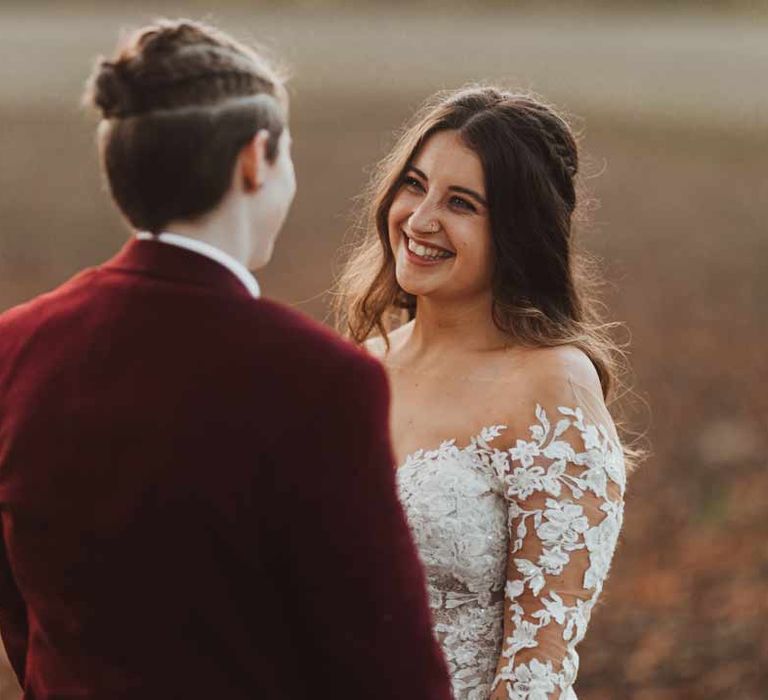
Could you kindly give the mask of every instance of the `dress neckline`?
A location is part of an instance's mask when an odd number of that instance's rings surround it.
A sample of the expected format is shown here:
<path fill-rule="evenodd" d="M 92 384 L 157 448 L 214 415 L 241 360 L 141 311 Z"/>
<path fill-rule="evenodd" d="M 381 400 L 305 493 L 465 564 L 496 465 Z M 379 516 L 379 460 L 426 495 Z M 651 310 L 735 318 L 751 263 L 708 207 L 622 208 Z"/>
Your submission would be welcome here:
<path fill-rule="evenodd" d="M 574 425 L 586 439 L 586 447 L 597 444 L 601 437 L 613 449 L 624 452 L 618 439 L 610 435 L 604 426 L 593 420 L 587 419 L 582 408 L 577 404 L 572 407 L 559 405 L 554 416 L 555 423 L 551 422 L 546 410 L 537 402 L 534 410 L 536 421 L 528 426 L 529 437 L 524 438 L 522 434 L 517 438 L 515 446 L 508 449 L 514 451 L 523 450 L 535 444 L 542 444 L 547 438 L 556 439 L 564 429 Z M 460 453 L 476 451 L 478 447 L 491 450 L 499 449 L 487 445 L 509 427 L 502 424 L 488 424 L 469 437 L 466 444 L 460 447 L 456 445 L 456 438 L 446 438 L 435 448 L 418 448 L 406 454 L 396 467 L 395 474 L 400 473 L 401 469 L 414 463 L 433 460 L 450 449 L 455 449 Z"/>
<path fill-rule="evenodd" d="M 507 429 L 507 425 L 497 424 L 491 424 L 481 428 L 480 430 L 469 437 L 466 444 L 462 446 L 456 446 L 457 438 L 447 438 L 441 441 L 438 446 L 429 448 L 418 448 L 405 455 L 396 468 L 396 473 L 399 473 L 401 469 L 411 463 L 430 460 L 435 458 L 449 449 L 454 448 L 460 452 L 465 452 L 477 449 L 479 443 L 482 447 L 482 442 L 487 443 L 499 436 L 503 431 Z"/>

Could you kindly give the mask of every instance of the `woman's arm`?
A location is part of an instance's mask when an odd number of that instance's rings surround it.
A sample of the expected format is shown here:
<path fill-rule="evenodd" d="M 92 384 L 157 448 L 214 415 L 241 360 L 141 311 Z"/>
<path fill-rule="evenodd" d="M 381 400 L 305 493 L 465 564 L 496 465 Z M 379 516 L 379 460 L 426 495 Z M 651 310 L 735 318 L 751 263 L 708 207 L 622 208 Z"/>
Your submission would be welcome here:
<path fill-rule="evenodd" d="M 494 456 L 508 502 L 510 542 L 505 593 L 504 638 L 491 700 L 531 700 L 556 699 L 574 683 L 579 666 L 575 647 L 585 635 L 591 612 L 607 576 L 622 522 L 625 479 L 623 456 L 610 416 L 594 387 L 579 387 L 568 377 L 552 377 L 542 391 L 546 403 L 536 405 L 532 425 L 525 431 L 520 430 L 514 446 Z"/>

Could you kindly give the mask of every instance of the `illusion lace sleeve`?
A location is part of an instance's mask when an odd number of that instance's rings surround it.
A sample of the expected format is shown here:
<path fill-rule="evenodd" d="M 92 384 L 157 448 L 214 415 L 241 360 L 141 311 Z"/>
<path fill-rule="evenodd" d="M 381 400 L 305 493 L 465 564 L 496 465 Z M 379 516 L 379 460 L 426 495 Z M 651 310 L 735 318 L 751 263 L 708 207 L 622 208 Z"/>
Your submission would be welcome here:
<path fill-rule="evenodd" d="M 491 696 L 493 700 L 540 700 L 576 698 L 572 686 L 578 671 L 579 660 L 575 648 L 585 635 L 591 612 L 606 579 L 622 523 L 625 476 L 623 453 L 606 407 L 586 392 L 577 392 L 580 403 L 536 405 L 536 421 L 512 448 L 493 452 L 494 468 L 501 480 L 508 508 L 509 550 L 504 598 L 503 645 Z"/>

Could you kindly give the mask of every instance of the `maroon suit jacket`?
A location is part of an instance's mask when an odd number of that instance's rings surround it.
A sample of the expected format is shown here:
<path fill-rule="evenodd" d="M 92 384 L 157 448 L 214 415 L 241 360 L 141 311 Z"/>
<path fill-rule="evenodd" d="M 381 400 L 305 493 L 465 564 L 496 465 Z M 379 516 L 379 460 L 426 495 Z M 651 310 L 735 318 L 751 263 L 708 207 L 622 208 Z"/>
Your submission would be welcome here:
<path fill-rule="evenodd" d="M 3 535 L 0 556 L 0 630 L 26 699 L 287 699 L 326 698 L 447 700 L 450 692 L 443 663 L 432 637 L 422 572 L 395 493 L 392 456 L 387 434 L 388 388 L 381 366 L 319 325 L 275 303 L 253 299 L 229 270 L 198 254 L 153 241 L 132 241 L 111 261 L 0 317 L 0 503 Z"/>

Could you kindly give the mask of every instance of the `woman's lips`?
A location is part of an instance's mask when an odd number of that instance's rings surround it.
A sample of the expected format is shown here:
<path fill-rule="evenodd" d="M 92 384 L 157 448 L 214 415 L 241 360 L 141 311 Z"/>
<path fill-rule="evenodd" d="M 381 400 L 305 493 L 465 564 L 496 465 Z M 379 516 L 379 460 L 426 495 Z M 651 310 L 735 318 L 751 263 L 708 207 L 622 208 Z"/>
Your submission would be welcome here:
<path fill-rule="evenodd" d="M 417 265 L 427 267 L 437 265 L 453 258 L 456 254 L 453 254 L 449 257 L 443 257 L 432 259 L 426 259 L 418 255 L 411 250 L 409 246 L 409 241 L 411 240 L 404 231 L 401 231 L 403 238 L 403 244 L 405 248 L 407 260 Z M 444 251 L 448 253 L 451 252 L 437 246 L 430 246 L 437 250 Z"/>

